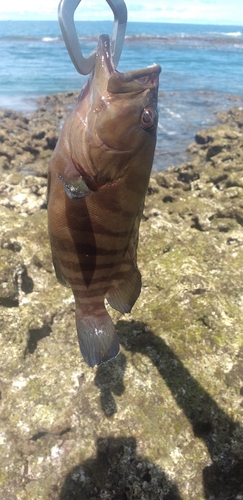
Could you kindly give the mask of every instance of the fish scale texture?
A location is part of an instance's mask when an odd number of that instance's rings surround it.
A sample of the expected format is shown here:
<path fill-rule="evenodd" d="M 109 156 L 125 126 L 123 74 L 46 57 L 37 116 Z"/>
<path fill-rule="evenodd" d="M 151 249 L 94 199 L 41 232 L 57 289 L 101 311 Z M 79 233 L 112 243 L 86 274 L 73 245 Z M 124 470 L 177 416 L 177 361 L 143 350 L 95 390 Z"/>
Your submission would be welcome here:
<path fill-rule="evenodd" d="M 92 367 L 115 357 L 119 351 L 118 337 L 109 315 L 105 310 L 104 301 L 106 297 L 111 306 L 123 313 L 131 310 L 141 291 L 141 277 L 137 267 L 137 251 L 139 226 L 154 155 L 158 117 L 157 108 L 158 85 L 161 68 L 157 65 L 123 74 L 115 71 L 112 64 L 106 35 L 99 39 L 98 49 L 94 71 L 81 93 L 77 103 L 64 125 L 50 162 L 48 177 L 48 224 L 53 263 L 58 281 L 72 288 L 76 305 L 76 321 L 80 348 L 86 362 Z"/>

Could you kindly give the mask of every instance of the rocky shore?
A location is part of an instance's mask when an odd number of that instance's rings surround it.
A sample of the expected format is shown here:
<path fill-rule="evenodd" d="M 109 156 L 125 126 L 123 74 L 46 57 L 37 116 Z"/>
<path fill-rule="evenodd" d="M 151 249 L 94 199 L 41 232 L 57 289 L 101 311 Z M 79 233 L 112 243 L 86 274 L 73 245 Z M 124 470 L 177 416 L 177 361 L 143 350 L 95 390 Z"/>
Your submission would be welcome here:
<path fill-rule="evenodd" d="M 67 111 L 75 101 L 77 95 L 70 93 L 65 96 L 57 95 L 39 100 L 37 112 L 27 116 L 11 111 L 0 111 L 0 209 L 1 219 L 0 254 L 0 499 L 9 500 L 243 500 L 243 151 L 243 108 L 237 107 L 219 114 L 220 125 L 198 132 L 194 143 L 187 149 L 189 161 L 153 175 L 150 181 L 140 233 L 138 260 L 143 279 L 142 293 L 131 314 L 123 316 L 111 310 L 121 341 L 121 352 L 118 358 L 93 370 L 86 366 L 80 354 L 76 334 L 73 299 L 70 291 L 58 284 L 53 270 L 47 233 L 46 210 L 47 166 Z"/>

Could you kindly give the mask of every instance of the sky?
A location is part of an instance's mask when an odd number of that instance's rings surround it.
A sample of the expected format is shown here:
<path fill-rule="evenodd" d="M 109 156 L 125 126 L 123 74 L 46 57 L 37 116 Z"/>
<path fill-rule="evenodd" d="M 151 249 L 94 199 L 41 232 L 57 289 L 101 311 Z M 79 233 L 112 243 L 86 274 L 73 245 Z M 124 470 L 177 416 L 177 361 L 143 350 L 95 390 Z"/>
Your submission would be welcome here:
<path fill-rule="evenodd" d="M 127 5 L 129 21 L 140 21 L 186 23 L 237 25 L 243 26 L 243 0 L 134 0 L 125 0 Z M 5 1 L 1 0 L 0 13 L 0 20 L 57 20 L 57 7 L 60 0 L 9 0 Z M 82 0 L 75 13 L 75 20 L 90 20 L 113 19 L 113 15 L 108 5 L 105 0 Z"/>

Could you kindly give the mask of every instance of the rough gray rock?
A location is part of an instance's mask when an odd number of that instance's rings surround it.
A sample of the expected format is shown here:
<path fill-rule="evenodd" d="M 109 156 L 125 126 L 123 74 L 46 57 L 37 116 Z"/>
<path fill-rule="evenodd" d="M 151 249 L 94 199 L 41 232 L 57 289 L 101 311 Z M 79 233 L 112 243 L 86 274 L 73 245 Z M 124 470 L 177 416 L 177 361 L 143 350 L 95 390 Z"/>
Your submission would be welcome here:
<path fill-rule="evenodd" d="M 12 155 L 3 154 L 9 166 L 2 171 L 0 186 L 1 233 L 0 238 L 0 354 L 1 358 L 0 391 L 0 498 L 7 500 L 148 500 L 240 500 L 243 496 L 243 319 L 243 147 L 243 111 L 237 107 L 222 116 L 225 124 L 197 134 L 196 141 L 189 149 L 191 161 L 151 177 L 141 227 L 138 259 L 143 278 L 142 292 L 131 314 L 123 316 L 111 310 L 121 341 L 121 353 L 116 359 L 93 370 L 87 367 L 80 354 L 76 334 L 73 299 L 70 291 L 57 283 L 52 266 L 47 231 L 45 203 L 46 173 L 40 169 L 38 175 L 31 176 L 21 173 L 17 164 L 18 150 Z M 14 114 L 2 120 L 16 120 L 16 137 L 19 120 L 31 130 L 35 141 L 46 141 L 46 136 L 34 129 L 35 117 L 24 119 Z M 43 153 L 35 153 L 32 148 L 30 168 L 33 172 Z M 47 113 L 48 98 L 36 113 Z M 3 150 L 9 146 L 3 138 Z M 58 116 L 58 95 L 55 102 Z M 50 139 L 52 127 L 48 127 Z"/>

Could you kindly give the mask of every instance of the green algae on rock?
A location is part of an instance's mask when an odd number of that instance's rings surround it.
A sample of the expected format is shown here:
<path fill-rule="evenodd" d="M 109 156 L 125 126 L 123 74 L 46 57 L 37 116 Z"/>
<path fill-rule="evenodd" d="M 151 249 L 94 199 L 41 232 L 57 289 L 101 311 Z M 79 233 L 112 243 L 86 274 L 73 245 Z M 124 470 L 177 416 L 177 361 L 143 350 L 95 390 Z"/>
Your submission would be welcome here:
<path fill-rule="evenodd" d="M 190 161 L 152 177 L 148 191 L 141 227 L 138 260 L 143 279 L 142 293 L 131 314 L 122 316 L 112 311 L 122 345 L 118 358 L 93 370 L 87 367 L 80 356 L 74 321 L 74 304 L 70 291 L 57 284 L 52 267 L 46 226 L 45 175 L 23 177 L 14 170 L 3 172 L 0 183 L 0 205 L 2 229 L 0 239 L 0 343 L 1 347 L 0 402 L 0 497 L 9 500 L 143 499 L 192 500 L 239 500 L 243 495 L 243 363 L 243 181 L 243 111 L 238 107 L 221 116 L 224 124 L 198 133 L 194 144 L 189 147 Z"/>

